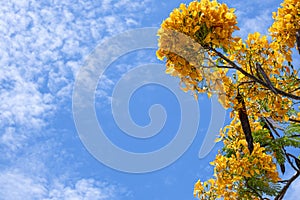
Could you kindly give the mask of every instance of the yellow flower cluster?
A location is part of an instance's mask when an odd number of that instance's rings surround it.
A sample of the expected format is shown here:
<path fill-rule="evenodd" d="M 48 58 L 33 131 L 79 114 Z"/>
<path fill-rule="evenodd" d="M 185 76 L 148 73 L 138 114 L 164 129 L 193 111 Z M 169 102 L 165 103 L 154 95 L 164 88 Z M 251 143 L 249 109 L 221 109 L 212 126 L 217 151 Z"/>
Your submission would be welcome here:
<path fill-rule="evenodd" d="M 277 12 L 273 12 L 274 24 L 270 27 L 269 31 L 272 37 L 278 44 L 278 46 L 281 52 L 283 52 L 287 51 L 290 53 L 289 49 L 294 47 L 295 45 L 296 37 L 296 33 L 300 28 L 300 1 L 298 0 L 284 0 L 283 2 Z"/>
<path fill-rule="evenodd" d="M 160 35 L 159 44 L 160 49 L 156 52 L 158 58 L 162 60 L 165 57 L 167 57 L 166 66 L 166 73 L 179 77 L 184 85 L 181 86 L 185 91 L 189 90 L 193 91 L 195 90 L 200 91 L 200 88 L 198 86 L 198 82 L 203 80 L 203 69 L 200 68 L 204 60 L 204 54 L 203 49 L 200 44 L 196 42 L 190 37 L 180 32 L 169 29 L 160 29 L 158 33 Z"/>
<path fill-rule="evenodd" d="M 274 47 L 278 42 L 270 42 L 267 40 L 267 36 L 262 36 L 257 32 L 249 34 L 247 40 L 246 38 L 245 43 L 241 42 L 236 44 L 237 52 L 230 55 L 230 59 L 233 60 L 241 66 L 243 70 L 275 88 L 277 88 L 288 93 L 292 93 L 296 95 L 300 95 L 300 90 L 296 89 L 300 87 L 300 83 L 297 79 L 297 71 L 292 69 L 291 66 L 285 65 L 286 60 L 286 56 L 278 51 L 273 51 L 278 47 Z M 292 106 L 292 100 L 288 98 L 280 96 L 273 92 L 264 88 L 266 87 L 257 83 L 253 83 L 253 80 L 249 77 L 237 71 L 236 85 L 240 85 L 240 91 L 244 97 L 247 97 L 246 105 L 248 111 L 257 121 L 259 117 L 271 117 L 275 120 L 281 121 L 288 121 L 289 118 L 288 113 Z M 230 100 L 234 105 L 238 104 L 234 98 L 237 95 L 231 94 L 232 98 Z M 264 79 L 263 72 L 268 78 L 269 80 Z M 259 64 L 263 73 L 258 68 L 256 64 Z M 250 84 L 241 85 L 241 84 L 249 82 Z M 290 75 L 294 73 L 294 77 Z"/>
<path fill-rule="evenodd" d="M 185 34 L 191 37 L 201 44 L 207 44 L 211 43 L 219 48 L 220 45 L 226 46 L 227 42 L 228 44 L 232 38 L 233 31 L 238 29 L 237 25 L 236 17 L 234 13 L 234 9 L 229 9 L 226 4 L 221 4 L 214 0 L 201 0 L 200 2 L 196 1 L 191 2 L 188 6 L 181 4 L 179 8 L 170 13 L 170 16 L 162 23 L 161 28 L 164 29 L 171 29 Z"/>
<path fill-rule="evenodd" d="M 219 153 L 216 157 L 215 161 L 211 163 L 215 168 L 214 174 L 215 178 L 202 183 L 199 181 L 195 184 L 194 191 L 194 195 L 201 199 L 208 199 L 204 197 L 211 197 L 212 192 L 219 198 L 221 197 L 225 199 L 245 199 L 247 195 L 250 195 L 251 199 L 255 199 L 255 195 L 251 194 L 245 194 L 239 190 L 241 189 L 245 189 L 247 184 L 247 180 L 251 179 L 259 180 L 267 184 L 271 182 L 275 183 L 280 180 L 276 165 L 273 161 L 272 156 L 267 154 L 264 147 L 261 147 L 259 143 L 254 143 L 254 149 L 251 155 L 247 147 L 247 143 L 242 132 L 239 120 L 235 116 L 230 125 L 224 128 L 224 132 L 221 133 L 225 139 L 223 141 L 227 151 L 225 155 Z M 258 122 L 251 122 L 251 127 L 255 127 L 256 130 L 261 130 L 262 128 Z"/>
<path fill-rule="evenodd" d="M 207 88 L 211 89 L 211 83 L 216 81 L 210 79 L 212 73 L 219 73 L 218 70 L 211 70 L 214 66 L 214 62 L 208 58 L 209 56 L 205 51 L 203 47 L 207 46 L 228 48 L 234 40 L 232 36 L 233 31 L 238 29 L 237 25 L 236 17 L 234 14 L 234 9 L 229 9 L 226 4 L 221 4 L 214 0 L 202 0 L 200 1 L 193 1 L 187 7 L 185 4 L 181 4 L 179 8 L 175 9 L 166 20 L 162 23 L 161 28 L 158 32 L 159 40 L 159 48 L 157 51 L 157 57 L 162 60 L 165 58 L 167 59 L 166 68 L 167 66 L 166 72 L 174 76 L 178 76 L 183 84 L 183 89 L 195 92 L 203 92 L 208 91 Z M 199 87 L 198 85 L 200 81 L 204 81 L 204 87 Z M 217 75 L 218 81 L 222 76 L 221 74 Z"/>
<path fill-rule="evenodd" d="M 281 71 L 287 67 L 283 64 L 286 60 L 285 56 L 281 53 L 276 51 L 279 47 L 277 42 L 269 42 L 266 35 L 261 35 L 257 32 L 253 33 L 254 34 L 249 34 L 247 40 L 246 38 L 245 43 L 240 40 L 239 42 L 235 43 L 233 47 L 230 51 L 230 57 L 229 55 L 230 60 L 236 61 L 244 70 L 253 75 L 256 75 L 256 63 L 260 63 L 261 67 L 263 67 L 267 75 L 271 77 L 274 75 L 280 75 Z M 244 77 L 244 75 L 240 74 L 241 76 L 240 78 Z"/>

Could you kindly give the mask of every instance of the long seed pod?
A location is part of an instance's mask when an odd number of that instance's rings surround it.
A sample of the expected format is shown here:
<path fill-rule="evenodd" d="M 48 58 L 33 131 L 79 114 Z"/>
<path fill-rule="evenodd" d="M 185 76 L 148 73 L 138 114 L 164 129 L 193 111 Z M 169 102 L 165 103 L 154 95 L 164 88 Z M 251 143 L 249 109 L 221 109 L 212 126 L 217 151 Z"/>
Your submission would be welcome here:
<path fill-rule="evenodd" d="M 267 75 L 259 63 L 256 63 L 256 66 L 258 70 L 262 75 L 266 83 L 272 91 L 276 94 L 278 94 L 278 93 L 272 83 Z"/>
<path fill-rule="evenodd" d="M 244 100 L 242 96 L 240 94 L 238 90 L 237 98 L 239 104 L 238 111 L 239 115 L 239 119 L 240 119 L 243 131 L 245 135 L 246 140 L 248 145 L 248 150 L 249 148 L 250 154 L 251 154 L 254 148 L 253 143 L 253 139 L 252 135 L 249 121 Z"/>
<path fill-rule="evenodd" d="M 300 28 L 298 31 L 297 29 L 296 36 L 296 40 L 297 48 L 300 55 Z"/>

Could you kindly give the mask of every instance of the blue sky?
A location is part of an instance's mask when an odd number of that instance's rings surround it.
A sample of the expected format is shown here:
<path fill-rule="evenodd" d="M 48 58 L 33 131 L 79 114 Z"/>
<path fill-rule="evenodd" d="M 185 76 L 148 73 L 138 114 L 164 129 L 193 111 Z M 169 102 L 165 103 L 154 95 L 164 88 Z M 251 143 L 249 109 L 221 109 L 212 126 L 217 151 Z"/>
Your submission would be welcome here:
<path fill-rule="evenodd" d="M 103 57 L 111 55 L 112 48 L 97 55 L 94 50 L 101 49 L 101 44 L 108 41 L 116 42 L 113 37 L 120 39 L 123 32 L 148 27 L 159 27 L 160 23 L 167 17 L 172 9 L 190 1 L 126 0 L 105 0 L 101 1 L 83 0 L 49 0 L 37 1 L 16 0 L 0 2 L 0 111 L 0 200 L 34 199 L 53 200 L 59 199 L 72 200 L 82 199 L 113 200 L 117 199 L 144 200 L 193 199 L 193 185 L 199 178 L 203 180 L 211 177 L 213 169 L 208 163 L 214 159 L 220 144 L 218 144 L 206 155 L 200 159 L 198 154 L 207 133 L 213 138 L 216 133 L 207 131 L 220 123 L 215 120 L 223 117 L 221 110 L 219 116 L 212 113 L 212 107 L 217 106 L 205 95 L 201 96 L 196 104 L 191 94 L 171 92 L 169 87 L 159 85 L 158 82 L 173 81 L 175 89 L 179 87 L 177 79 L 164 74 L 163 69 L 155 71 L 153 67 L 149 72 L 151 76 L 147 76 L 145 67 L 162 65 L 155 57 L 155 48 L 139 49 L 129 46 L 131 50 L 114 59 L 98 81 L 95 93 L 95 114 L 104 133 L 115 145 L 124 150 L 137 153 L 158 152 L 175 138 L 183 119 L 197 128 L 195 133 L 192 126 L 182 130 L 189 134 L 186 150 L 181 152 L 182 156 L 166 167 L 147 173 L 130 173 L 122 171 L 123 165 L 134 165 L 117 156 L 110 157 L 111 160 L 123 160 L 121 167 L 117 170 L 96 159 L 82 141 L 82 134 L 75 128 L 81 125 L 75 123 L 73 101 L 74 87 L 77 76 L 91 60 L 92 56 L 99 56 L 100 62 Z M 271 12 L 276 10 L 281 1 L 267 1 L 253 0 L 249 1 L 227 0 L 228 5 L 235 8 L 241 30 L 235 34 L 245 37 L 248 33 L 257 31 L 265 33 L 272 22 Z M 124 106 L 133 120 L 132 126 L 145 130 L 146 135 L 153 131 L 153 137 L 140 138 L 130 136 L 120 127 L 127 128 L 127 133 L 132 134 L 127 122 L 131 118 L 123 118 L 117 123 L 115 119 L 125 113 L 119 112 Z M 133 82 L 143 85 L 130 94 L 131 100 L 127 103 L 119 103 L 122 91 L 131 86 Z M 183 95 L 185 103 L 195 106 L 188 118 L 182 119 L 181 100 L 176 98 Z M 291 187 L 286 199 L 295 199 L 299 194 L 300 181 L 298 179 Z M 149 108 L 160 103 L 162 107 L 152 107 L 152 115 L 148 116 Z M 113 116 L 112 101 L 117 108 Z M 114 93 L 118 82 L 121 90 Z M 153 78 L 150 84 L 142 81 Z M 99 151 L 106 150 L 99 144 Z M 229 121 L 226 114 L 225 125 Z M 82 83 L 89 84 L 89 79 Z M 133 71 L 139 68 L 143 71 Z M 146 127 L 153 122 L 152 127 Z M 134 163 L 138 166 L 143 163 Z M 165 124 L 160 122 L 165 119 Z M 154 129 L 163 126 L 158 130 Z"/>

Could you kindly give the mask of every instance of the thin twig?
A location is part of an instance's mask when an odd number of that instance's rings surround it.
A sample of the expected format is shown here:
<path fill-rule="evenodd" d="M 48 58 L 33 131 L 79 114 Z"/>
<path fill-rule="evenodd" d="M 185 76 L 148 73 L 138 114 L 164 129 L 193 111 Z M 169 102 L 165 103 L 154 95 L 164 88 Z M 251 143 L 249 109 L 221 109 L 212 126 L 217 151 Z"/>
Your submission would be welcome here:
<path fill-rule="evenodd" d="M 291 177 L 287 182 L 287 184 L 286 184 L 275 198 L 274 200 L 282 200 L 285 194 L 290 186 L 292 182 L 296 180 L 300 174 L 300 171 L 297 171 L 296 174 Z"/>
<path fill-rule="evenodd" d="M 235 69 L 231 66 L 220 66 L 218 65 L 215 67 L 220 68 L 224 68 Z"/>
<path fill-rule="evenodd" d="M 282 181 L 277 181 L 280 183 L 286 183 L 290 180 L 280 180 Z"/>
<path fill-rule="evenodd" d="M 220 57 L 230 64 L 233 68 L 239 71 L 246 76 L 261 84 L 263 86 L 271 90 L 270 86 L 268 84 L 254 76 L 250 74 L 246 71 L 240 67 L 236 64 L 221 53 L 215 49 L 211 47 L 208 46 L 204 47 L 209 49 L 207 50 L 210 50 L 214 52 Z M 300 100 L 300 96 L 295 95 L 287 93 L 277 88 L 273 88 L 277 91 L 277 93 L 283 96 L 285 96 L 293 99 Z"/>
<path fill-rule="evenodd" d="M 292 168 L 296 171 L 298 171 L 298 170 L 294 165 L 290 158 L 291 157 L 293 157 L 293 155 L 292 155 L 288 153 L 287 153 L 285 149 L 283 149 L 288 161 L 288 162 Z"/>
<path fill-rule="evenodd" d="M 259 198 L 263 200 L 263 197 L 252 187 L 248 184 L 248 180 L 246 180 L 246 186 L 256 194 Z"/>
<path fill-rule="evenodd" d="M 234 69 L 233 67 L 229 66 L 222 66 L 216 65 L 214 66 L 200 66 L 203 68 L 215 68 L 215 67 L 219 68 L 223 68 Z"/>
<path fill-rule="evenodd" d="M 300 123 L 300 120 L 296 120 L 296 119 L 289 118 L 289 121 L 296 122 L 296 123 Z"/>
<path fill-rule="evenodd" d="M 277 131 L 273 125 L 273 123 L 271 123 L 269 119 L 267 117 L 263 117 L 263 118 L 265 121 L 274 132 L 278 138 L 279 136 L 280 138 L 280 135 Z"/>
<path fill-rule="evenodd" d="M 290 93 L 294 92 L 300 89 L 300 87 L 299 87 L 295 89 L 291 91 L 290 92 Z"/>

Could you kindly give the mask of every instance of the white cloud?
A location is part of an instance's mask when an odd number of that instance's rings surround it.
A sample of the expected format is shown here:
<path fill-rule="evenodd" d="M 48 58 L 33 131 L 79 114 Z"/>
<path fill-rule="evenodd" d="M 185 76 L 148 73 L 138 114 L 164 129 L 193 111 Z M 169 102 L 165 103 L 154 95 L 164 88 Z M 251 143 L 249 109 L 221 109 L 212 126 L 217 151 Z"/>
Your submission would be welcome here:
<path fill-rule="evenodd" d="M 8 171 L 6 172 L 0 173 L 0 195 L 2 200 L 69 200 L 110 200 L 115 199 L 115 197 L 118 193 L 116 186 L 103 182 L 97 181 L 93 179 L 86 179 L 82 178 L 75 181 L 71 180 L 56 180 L 51 183 L 44 178 L 38 177 L 33 177 L 29 175 L 24 174 L 19 171 Z"/>
<path fill-rule="evenodd" d="M 49 191 L 48 198 L 43 198 L 46 200 L 58 200 L 62 199 L 67 200 L 82 200 L 80 199 L 89 200 L 102 200 L 113 199 L 115 195 L 117 189 L 113 186 L 93 180 L 94 179 L 82 179 L 77 181 L 74 185 L 69 185 L 67 186 L 60 183 L 56 183 L 53 188 Z"/>
<path fill-rule="evenodd" d="M 131 27 L 138 25 L 138 20 L 144 15 L 148 0 L 127 2 L 128 1 L 87 1 L 79 0 L 71 1 L 67 0 L 41 1 L 33 0 L 29 1 L 21 0 L 19 1 L 0 1 L 0 8 L 0 92 L 1 103 L 0 108 L 0 151 L 6 155 L 8 151 L 15 152 L 25 146 L 30 137 L 36 137 L 48 123 L 50 117 L 58 111 L 63 103 L 70 101 L 74 79 L 77 71 L 83 65 L 84 59 L 102 39 Z"/>
<path fill-rule="evenodd" d="M 136 12 L 141 12 L 139 11 L 143 10 L 144 14 L 149 12 L 149 4 L 152 2 L 149 0 L 141 0 L 143 1 L 137 0 L 102 0 L 101 3 L 101 10 L 103 10 L 105 12 L 110 12 L 117 13 L 117 11 L 122 11 L 127 14 L 130 15 L 134 16 Z"/>
<path fill-rule="evenodd" d="M 273 1 L 275 0 L 270 0 L 262 1 L 258 0 L 246 1 L 229 1 L 225 0 L 228 5 L 228 6 L 236 9 L 236 13 L 238 22 L 238 25 L 241 31 L 237 31 L 236 34 L 244 38 L 250 33 L 256 32 L 256 31 L 261 33 L 263 34 L 267 34 L 268 29 L 270 25 L 271 25 L 273 21 L 272 16 L 272 12 L 273 12 L 277 11 L 278 5 L 279 7 L 280 2 L 279 0 Z"/>
<path fill-rule="evenodd" d="M 37 84 L 26 80 L 23 73 L 15 67 L 0 67 L 0 97 L 1 101 L 0 108 L 1 111 L 0 116 L 0 130 L 2 130 L 2 134 L 0 136 L 0 147 L 4 145 L 7 153 L 12 151 L 13 153 L 24 145 L 24 141 L 34 133 L 41 130 L 45 125 L 46 123 L 44 119 L 51 114 L 55 107 L 50 103 L 54 97 L 50 94 L 44 94 L 40 92 Z"/>
<path fill-rule="evenodd" d="M 10 153 L 12 152 L 16 152 L 17 150 L 22 148 L 22 142 L 26 140 L 26 136 L 24 135 L 19 135 L 19 136 L 15 133 L 17 133 L 16 128 L 12 127 L 6 127 L 0 139 L 0 144 L 6 146 L 3 148 L 7 148 L 4 154 L 2 152 L 2 159 L 5 158 L 10 158 Z"/>
<path fill-rule="evenodd" d="M 102 39 L 118 33 L 132 27 L 138 26 L 141 19 L 145 13 L 149 0 L 119 1 L 65 0 L 42 1 L 32 0 L 21 0 L 17 1 L 0 1 L 0 97 L 1 101 L 0 108 L 0 151 L 1 155 L 0 178 L 0 200 L 32 200 L 36 199 L 55 200 L 72 200 L 76 199 L 89 200 L 99 200 L 114 199 L 115 193 L 119 194 L 115 186 L 104 182 L 80 177 L 76 180 L 68 178 L 56 178 L 62 173 L 74 175 L 73 171 L 77 165 L 68 151 L 60 145 L 62 141 L 61 130 L 52 132 L 59 133 L 50 142 L 42 138 L 46 132 L 55 128 L 48 125 L 51 119 L 66 103 L 70 104 L 72 89 L 75 76 L 78 70 L 83 64 L 85 58 Z"/>
<path fill-rule="evenodd" d="M 267 9 L 263 12 L 261 12 L 256 15 L 257 16 L 249 17 L 245 17 L 249 15 L 246 13 L 241 12 L 237 12 L 238 19 L 242 19 L 240 20 L 239 21 L 239 26 L 240 30 L 237 33 L 238 35 L 243 37 L 244 39 L 250 33 L 259 32 L 263 34 L 267 34 L 268 29 L 272 22 L 271 11 L 268 9 Z"/>
<path fill-rule="evenodd" d="M 1 186 L 0 191 L 0 195 L 3 200 L 14 200 L 12 199 L 18 200 L 25 199 L 23 200 L 30 199 L 42 199 L 43 196 L 46 195 L 47 191 L 46 187 L 43 186 L 42 181 L 43 180 L 35 180 L 32 178 L 18 172 L 5 172 L 0 174 L 0 182 Z"/>

